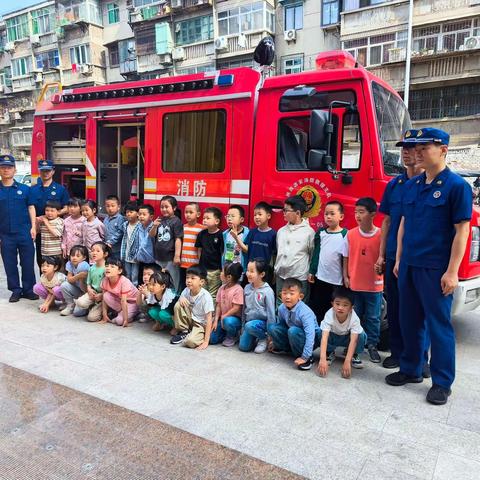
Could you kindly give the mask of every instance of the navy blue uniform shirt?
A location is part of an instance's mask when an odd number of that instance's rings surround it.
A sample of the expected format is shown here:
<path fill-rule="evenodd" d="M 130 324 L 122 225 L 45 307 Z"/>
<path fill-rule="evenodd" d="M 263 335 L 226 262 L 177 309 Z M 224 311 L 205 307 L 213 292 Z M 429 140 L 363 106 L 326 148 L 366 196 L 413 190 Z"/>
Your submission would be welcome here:
<path fill-rule="evenodd" d="M 392 179 L 387 185 L 383 195 L 379 210 L 382 213 L 390 216 L 390 225 L 386 241 L 386 258 L 390 260 L 396 260 L 397 239 L 398 229 L 399 228 L 402 216 L 402 198 L 405 186 L 409 179 L 406 173 L 404 173 Z"/>
<path fill-rule="evenodd" d="M 23 232 L 31 229 L 31 221 L 28 211 L 28 207 L 33 204 L 33 200 L 31 188 L 26 185 L 14 181 L 11 187 L 4 186 L 0 181 L 0 234 L 7 234 Z"/>
<path fill-rule="evenodd" d="M 36 216 L 44 215 L 46 202 L 51 200 L 60 201 L 62 208 L 68 203 L 69 199 L 69 195 L 65 187 L 53 181 L 48 187 L 44 187 L 40 178 L 37 184 L 32 187 L 32 194 L 34 199 L 34 203 L 36 211 Z"/>
<path fill-rule="evenodd" d="M 405 219 L 403 241 L 402 260 L 406 265 L 425 268 L 446 269 L 449 262 L 452 243 L 456 232 L 454 225 L 471 219 L 472 213 L 472 190 L 470 186 L 463 178 L 446 168 L 430 184 L 426 184 L 426 177 L 424 173 L 409 180 L 404 187 L 402 207 L 402 213 Z"/>

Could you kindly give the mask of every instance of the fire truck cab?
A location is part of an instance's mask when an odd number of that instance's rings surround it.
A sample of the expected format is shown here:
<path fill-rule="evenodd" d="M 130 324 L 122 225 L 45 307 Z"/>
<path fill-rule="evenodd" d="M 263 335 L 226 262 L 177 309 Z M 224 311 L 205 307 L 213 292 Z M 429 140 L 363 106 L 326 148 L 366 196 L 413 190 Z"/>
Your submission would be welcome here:
<path fill-rule="evenodd" d="M 357 64 L 349 54 L 339 51 L 319 54 L 314 71 L 263 79 L 258 71 L 242 68 L 209 73 L 65 90 L 59 88 L 48 98 L 43 94 L 35 112 L 32 152 L 32 183 L 38 175 L 36 161 L 49 158 L 55 162 L 57 180 L 66 185 L 72 195 L 96 200 L 102 212 L 105 197 L 117 194 L 123 204 L 133 197 L 152 204 L 159 213 L 159 199 L 166 194 L 175 195 L 181 206 L 190 201 L 198 201 L 203 209 L 213 204 L 225 211 L 231 203 L 245 206 L 247 224 L 253 220 L 253 206 L 262 199 L 276 208 L 271 224 L 277 229 L 284 223 L 281 211 L 285 197 L 301 194 L 308 204 L 307 216 L 313 228 L 318 228 L 323 222 L 323 207 L 328 200 L 337 199 L 345 205 L 345 227 L 352 228 L 355 224 L 353 213 L 355 201 L 361 196 L 372 196 L 379 202 L 388 180 L 403 171 L 400 150 L 394 145 L 411 125 L 407 109 L 398 94 L 387 84 Z M 453 313 L 471 310 L 480 304 L 479 211 L 475 206 L 469 245 L 460 269 L 461 284 L 456 292 Z"/>

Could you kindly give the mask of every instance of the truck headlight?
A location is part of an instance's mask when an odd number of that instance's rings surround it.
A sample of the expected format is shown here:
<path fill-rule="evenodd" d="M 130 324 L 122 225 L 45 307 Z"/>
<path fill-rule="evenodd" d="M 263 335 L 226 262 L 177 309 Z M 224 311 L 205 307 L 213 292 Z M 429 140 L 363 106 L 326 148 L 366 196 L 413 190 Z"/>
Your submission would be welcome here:
<path fill-rule="evenodd" d="M 471 262 L 475 262 L 479 260 L 480 248 L 480 228 L 476 226 L 473 226 L 472 229 L 471 241 L 470 250 L 470 254 L 469 261 Z"/>

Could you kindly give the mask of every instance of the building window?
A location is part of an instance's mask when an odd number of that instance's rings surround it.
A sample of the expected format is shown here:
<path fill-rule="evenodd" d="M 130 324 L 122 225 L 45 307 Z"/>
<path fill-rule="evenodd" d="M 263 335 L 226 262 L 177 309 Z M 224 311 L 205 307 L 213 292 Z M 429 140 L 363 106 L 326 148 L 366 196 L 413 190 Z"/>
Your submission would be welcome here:
<path fill-rule="evenodd" d="M 81 65 L 82 64 L 90 64 L 90 54 L 88 45 L 80 45 L 75 47 L 70 48 L 70 56 L 71 64 Z"/>
<path fill-rule="evenodd" d="M 242 67 L 253 67 L 253 59 L 249 56 L 241 58 L 243 57 L 227 60 L 217 61 L 217 69 L 220 70 L 237 68 Z"/>
<path fill-rule="evenodd" d="M 6 20 L 7 36 L 8 41 L 11 42 L 17 41 L 29 37 L 30 31 L 29 33 L 28 16 L 25 14 Z"/>
<path fill-rule="evenodd" d="M 120 64 L 119 57 L 119 48 L 118 43 L 115 43 L 108 46 L 109 62 L 109 66 L 112 67 L 116 67 Z"/>
<path fill-rule="evenodd" d="M 343 11 L 349 11 L 370 6 L 386 3 L 389 0 L 344 0 L 344 4 Z"/>
<path fill-rule="evenodd" d="M 133 60 L 136 58 L 135 43 L 135 39 L 130 39 L 126 40 L 119 41 L 117 45 L 119 61 L 121 63 L 129 60 Z"/>
<path fill-rule="evenodd" d="M 480 110 L 480 84 L 467 84 L 461 85 L 411 91 L 409 108 L 412 120 L 418 120 L 435 119 L 447 117 L 460 117 L 473 115 L 477 115 Z"/>
<path fill-rule="evenodd" d="M 274 21 L 274 15 L 272 7 L 265 2 L 256 2 L 251 4 L 224 11 L 218 13 L 219 36 L 230 35 L 265 29 L 273 33 Z"/>
<path fill-rule="evenodd" d="M 180 75 L 187 75 L 201 73 L 210 72 L 215 71 L 215 66 L 212 64 L 207 64 L 205 65 L 193 66 L 193 67 L 182 69 L 176 69 L 177 74 Z"/>
<path fill-rule="evenodd" d="M 11 60 L 12 66 L 12 76 L 15 77 L 23 76 L 27 75 L 31 73 L 32 66 L 31 57 L 24 57 Z"/>
<path fill-rule="evenodd" d="M 35 59 L 36 61 L 36 65 L 38 69 L 49 70 L 53 69 L 59 66 L 59 53 L 57 49 L 53 50 L 36 55 Z"/>
<path fill-rule="evenodd" d="M 164 115 L 163 120 L 163 170 L 167 172 L 211 172 L 222 172 L 225 168 L 226 136 L 226 111 L 218 109 L 214 110 L 171 113 Z"/>
<path fill-rule="evenodd" d="M 11 132 L 11 145 L 15 147 L 22 146 L 31 146 L 32 142 L 32 130 L 17 130 Z"/>
<path fill-rule="evenodd" d="M 141 7 L 147 5 L 151 5 L 149 4 L 159 1 L 157 0 L 134 0 L 133 3 L 135 7 Z"/>
<path fill-rule="evenodd" d="M 340 19 L 339 14 L 339 0 L 322 0 L 322 25 L 325 26 L 339 23 Z"/>
<path fill-rule="evenodd" d="M 107 6 L 107 12 L 108 24 L 112 24 L 119 23 L 120 20 L 119 7 L 117 3 L 108 3 Z"/>
<path fill-rule="evenodd" d="M 175 43 L 178 45 L 190 44 L 213 39 L 213 15 L 208 15 L 178 22 L 175 25 Z"/>
<path fill-rule="evenodd" d="M 284 7 L 285 26 L 285 30 L 299 30 L 303 28 L 303 0 L 302 3 L 290 4 Z"/>
<path fill-rule="evenodd" d="M 155 53 L 156 45 L 155 28 L 155 24 L 149 24 L 142 27 L 135 28 L 135 41 L 137 52 L 137 56 L 151 54 Z"/>
<path fill-rule="evenodd" d="M 55 27 L 55 15 L 54 11 L 47 8 L 36 10 L 31 13 L 32 17 L 32 28 L 33 34 L 45 34 L 53 31 Z"/>
<path fill-rule="evenodd" d="M 99 25 L 102 25 L 101 10 L 100 12 L 99 2 L 95 0 L 64 0 L 58 2 L 57 15 L 60 26 L 71 24 L 75 22 L 82 21 Z"/>
<path fill-rule="evenodd" d="M 283 73 L 286 74 L 299 73 L 303 71 L 303 57 L 297 57 L 293 58 L 285 59 L 283 61 Z"/>

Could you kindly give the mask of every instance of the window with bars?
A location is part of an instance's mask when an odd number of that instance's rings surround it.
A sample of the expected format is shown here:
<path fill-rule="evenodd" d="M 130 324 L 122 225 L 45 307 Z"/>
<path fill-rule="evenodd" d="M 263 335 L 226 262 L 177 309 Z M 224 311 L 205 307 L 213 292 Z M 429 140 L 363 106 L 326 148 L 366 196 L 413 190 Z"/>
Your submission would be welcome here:
<path fill-rule="evenodd" d="M 156 47 L 155 24 L 152 24 L 141 27 L 135 29 L 135 40 L 137 52 L 137 55 L 146 55 L 155 53 Z"/>
<path fill-rule="evenodd" d="M 286 74 L 299 73 L 303 71 L 303 56 L 299 56 L 299 57 L 290 58 L 286 59 L 283 60 L 283 73 Z"/>
<path fill-rule="evenodd" d="M 119 23 L 120 19 L 120 15 L 119 6 L 117 3 L 108 3 L 107 6 L 107 14 L 108 24 L 112 24 Z"/>
<path fill-rule="evenodd" d="M 45 34 L 53 31 L 55 27 L 55 13 L 53 9 L 48 8 L 44 8 L 31 12 L 32 20 L 32 30 L 33 34 Z"/>
<path fill-rule="evenodd" d="M 60 61 L 59 60 L 59 53 L 57 49 L 56 49 L 38 54 L 35 58 L 36 65 L 38 69 L 49 70 L 53 69 L 59 66 Z"/>
<path fill-rule="evenodd" d="M 22 57 L 11 60 L 12 68 L 12 77 L 18 77 L 27 75 L 31 73 L 32 65 L 31 57 Z"/>
<path fill-rule="evenodd" d="M 447 117 L 460 117 L 479 114 L 480 108 L 480 84 L 467 84 L 461 85 L 411 91 L 410 96 L 409 108 L 412 119 L 416 120 L 437 119 Z"/>
<path fill-rule="evenodd" d="M 7 38 L 9 42 L 17 41 L 28 37 L 30 33 L 29 28 L 28 17 L 29 16 L 25 14 L 6 20 Z"/>
<path fill-rule="evenodd" d="M 177 22 L 175 25 L 175 41 L 177 45 L 184 45 L 213 39 L 213 15 L 208 15 Z"/>
<path fill-rule="evenodd" d="M 11 132 L 11 144 L 14 146 L 26 146 L 26 145 L 30 146 L 32 142 L 32 130 L 17 130 Z"/>

